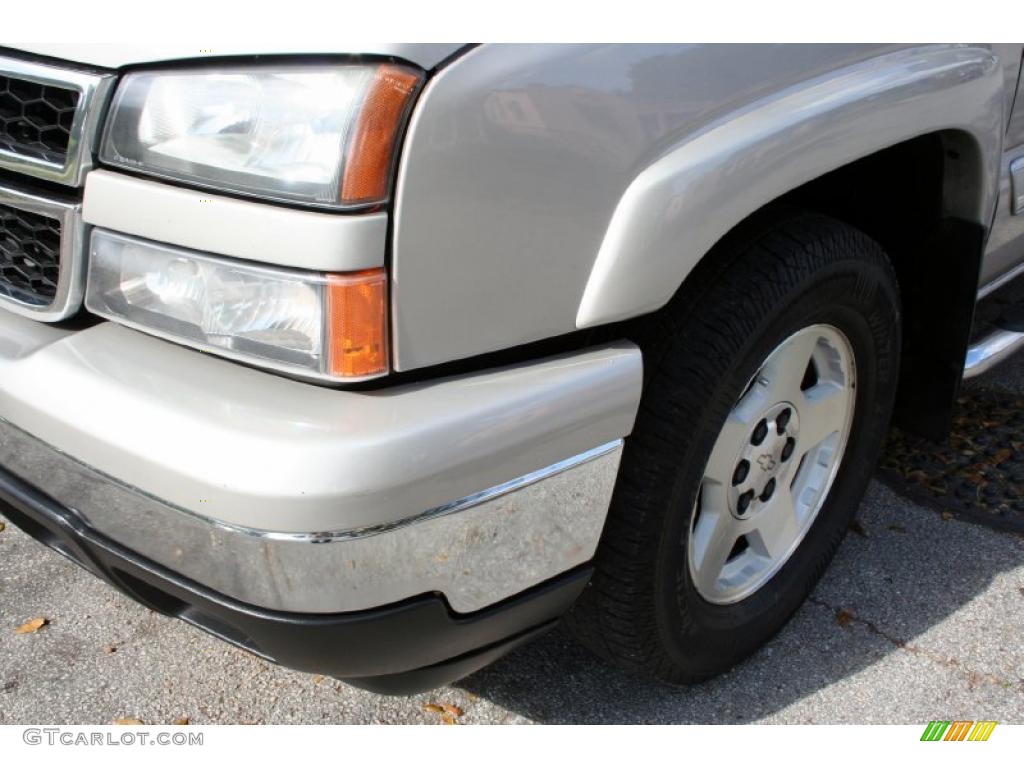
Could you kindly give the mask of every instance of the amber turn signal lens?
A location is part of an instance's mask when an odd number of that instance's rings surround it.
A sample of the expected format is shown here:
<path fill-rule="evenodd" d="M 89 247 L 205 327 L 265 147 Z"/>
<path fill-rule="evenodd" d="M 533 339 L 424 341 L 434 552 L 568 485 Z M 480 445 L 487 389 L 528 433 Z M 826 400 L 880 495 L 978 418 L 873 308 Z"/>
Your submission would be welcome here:
<path fill-rule="evenodd" d="M 409 102 L 419 82 L 419 75 L 408 69 L 394 65 L 382 65 L 377 69 L 365 95 L 362 108 L 349 143 L 341 186 L 341 203 L 354 204 L 380 201 L 386 197 L 394 145 Z"/>
<path fill-rule="evenodd" d="M 384 269 L 374 269 L 347 274 L 332 274 L 327 276 L 327 340 L 329 374 L 342 377 L 364 377 L 386 372 L 388 364 L 387 325 L 387 281 Z"/>

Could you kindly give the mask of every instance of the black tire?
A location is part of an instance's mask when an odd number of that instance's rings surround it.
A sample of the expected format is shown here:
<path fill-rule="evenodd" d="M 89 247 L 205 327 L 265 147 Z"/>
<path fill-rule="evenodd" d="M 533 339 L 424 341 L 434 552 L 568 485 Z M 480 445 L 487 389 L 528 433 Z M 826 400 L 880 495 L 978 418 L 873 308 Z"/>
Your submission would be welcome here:
<path fill-rule="evenodd" d="M 615 493 L 597 554 L 595 575 L 566 620 L 578 638 L 598 654 L 621 665 L 676 683 L 694 683 L 728 670 L 772 637 L 807 597 L 833 557 L 857 509 L 877 461 L 890 419 L 898 377 L 901 332 L 898 287 L 892 267 L 882 248 L 863 233 L 843 223 L 816 214 L 788 212 L 731 238 L 701 267 L 642 340 L 645 363 L 644 392 L 634 431 L 627 441 Z M 853 423 L 839 471 L 813 525 L 785 565 L 755 593 L 740 601 L 725 605 L 706 602 L 694 587 L 687 562 L 689 523 L 707 459 L 728 413 L 769 354 L 792 333 L 815 323 L 828 323 L 843 331 L 852 346 L 858 376 Z"/>

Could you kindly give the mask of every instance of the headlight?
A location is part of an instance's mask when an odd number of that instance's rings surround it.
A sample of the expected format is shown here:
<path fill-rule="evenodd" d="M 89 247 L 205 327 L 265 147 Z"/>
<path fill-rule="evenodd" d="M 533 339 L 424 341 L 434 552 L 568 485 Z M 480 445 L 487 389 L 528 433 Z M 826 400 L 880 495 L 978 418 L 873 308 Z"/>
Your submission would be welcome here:
<path fill-rule="evenodd" d="M 327 274 L 262 266 L 204 255 L 95 228 L 92 233 L 85 306 L 97 315 L 226 356 L 316 379 L 362 379 L 381 374 L 387 371 L 385 271 L 379 269 L 347 274 Z"/>
<path fill-rule="evenodd" d="M 386 200 L 396 140 L 421 76 L 414 70 L 396 65 L 345 65 L 328 66 L 260 66 L 212 71 L 179 70 L 130 74 L 123 78 L 112 105 L 100 152 L 102 162 L 161 177 L 262 198 L 334 208 L 370 205 Z"/>

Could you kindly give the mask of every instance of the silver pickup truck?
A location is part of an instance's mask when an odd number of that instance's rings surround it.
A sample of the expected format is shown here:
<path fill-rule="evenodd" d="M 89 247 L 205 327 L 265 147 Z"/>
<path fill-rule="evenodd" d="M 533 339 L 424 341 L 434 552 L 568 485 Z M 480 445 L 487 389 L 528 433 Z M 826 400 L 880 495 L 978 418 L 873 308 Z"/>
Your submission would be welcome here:
<path fill-rule="evenodd" d="M 971 332 L 976 301 L 1024 271 L 1024 114 L 1020 45 L 370 45 L 339 51 L 31 44 L 0 48 L 0 513 L 30 534 L 141 602 L 279 663 L 392 694 L 423 689 L 467 675 L 563 619 L 590 649 L 626 667 L 680 684 L 711 677 L 753 652 L 785 623 L 821 577 L 855 513 L 891 422 L 928 437 L 944 434 L 962 378 L 982 372 L 1023 345 L 1024 315 L 1004 317 L 986 336 Z"/>

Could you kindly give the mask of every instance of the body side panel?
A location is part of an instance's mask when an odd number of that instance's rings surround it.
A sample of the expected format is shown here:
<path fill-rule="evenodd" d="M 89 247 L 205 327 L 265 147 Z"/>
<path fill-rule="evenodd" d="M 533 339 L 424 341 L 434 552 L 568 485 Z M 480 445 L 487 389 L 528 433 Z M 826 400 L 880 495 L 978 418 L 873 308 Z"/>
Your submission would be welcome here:
<path fill-rule="evenodd" d="M 997 44 L 992 47 L 1004 63 L 1004 81 L 1007 94 L 1006 104 L 1008 126 L 1004 143 L 1004 152 L 1000 162 L 1000 177 L 999 200 L 987 245 L 982 269 L 980 296 L 986 295 L 1017 275 L 1024 266 L 1024 215 L 1013 213 L 1013 188 L 1010 170 L 1011 163 L 1024 157 L 1024 81 L 1020 76 L 1022 46 L 1018 44 Z"/>
<path fill-rule="evenodd" d="M 1002 278 L 1010 276 L 1021 266 L 1024 253 L 1024 215 L 1013 213 L 1013 187 L 1009 169 L 1011 163 L 1024 156 L 1024 145 L 1019 145 L 1004 152 L 1000 160 L 1000 175 L 999 198 L 988 241 L 982 269 L 980 289 L 981 295 L 985 295 L 1002 283 Z"/>
<path fill-rule="evenodd" d="M 808 178 L 933 126 L 972 131 L 986 156 L 997 153 L 1003 112 L 1002 73 L 989 50 L 949 46 L 721 45 L 630 45 L 622 46 L 482 46 L 456 61 L 430 82 L 413 115 L 399 171 L 393 251 L 395 363 L 401 371 L 513 346 L 652 309 L 667 299 L 715 239 L 763 203 Z M 653 186 L 666 194 L 661 210 L 636 211 L 637 190 L 667 169 L 667 158 L 717 129 L 750 153 L 729 154 L 722 143 L 704 138 L 702 147 L 720 150 L 712 162 L 696 163 L 685 188 L 673 188 L 668 174 Z M 758 122 L 742 120 L 756 105 L 767 109 L 780 98 L 797 111 L 773 145 Z M 983 199 L 954 201 L 978 213 L 995 195 L 995 181 L 985 176 Z M 800 119 L 823 114 L 831 116 L 813 127 L 828 130 L 818 138 Z M 843 103 L 834 88 L 843 87 L 860 101 Z M 641 213 L 629 230 L 623 212 Z M 856 126 L 843 131 L 842 121 L 859 117 Z M 742 121 L 728 129 L 726 115 Z M 866 74 L 877 90 L 864 88 Z M 765 168 L 777 175 L 761 181 Z M 632 270 L 621 287 L 615 281 Z"/>

